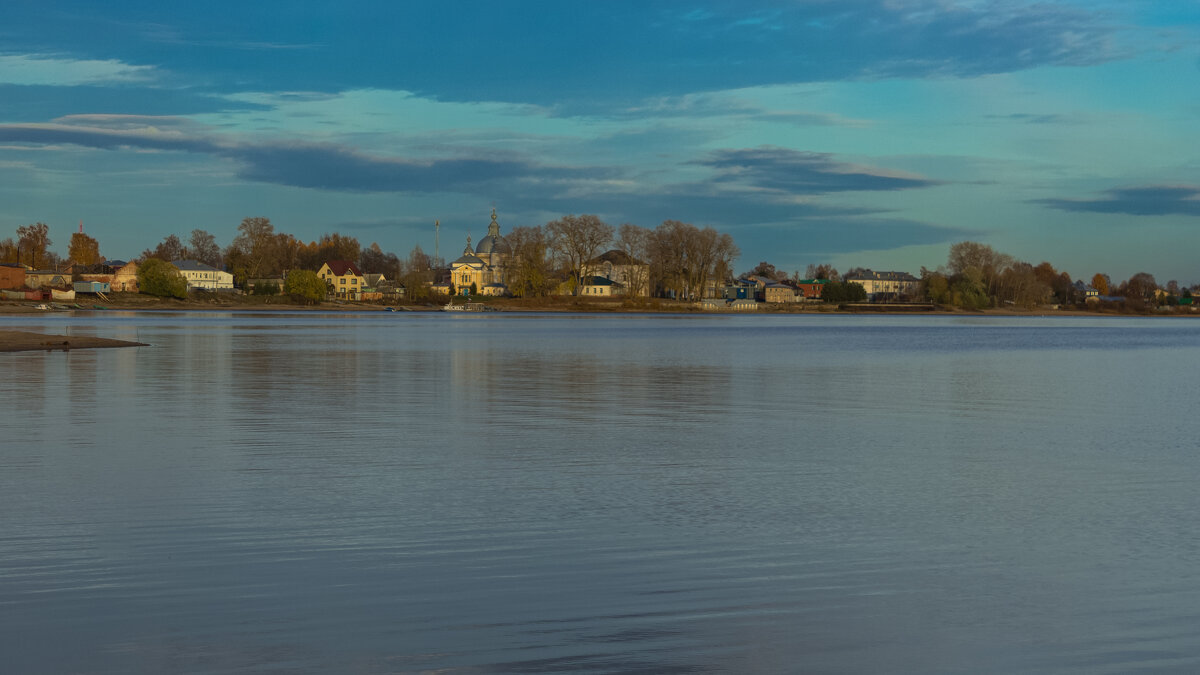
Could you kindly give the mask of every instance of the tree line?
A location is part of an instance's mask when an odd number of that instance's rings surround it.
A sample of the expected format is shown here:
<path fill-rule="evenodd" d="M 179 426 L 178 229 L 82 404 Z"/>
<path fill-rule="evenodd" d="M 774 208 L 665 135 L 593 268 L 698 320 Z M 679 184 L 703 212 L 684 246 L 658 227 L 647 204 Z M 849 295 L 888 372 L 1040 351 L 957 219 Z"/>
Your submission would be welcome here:
<path fill-rule="evenodd" d="M 686 298 L 699 298 L 711 280 L 724 280 L 731 275 L 733 262 L 741 253 L 729 234 L 670 219 L 652 229 L 628 223 L 615 227 L 603 222 L 597 215 L 567 215 L 541 226 L 514 227 L 506 237 L 512 248 L 508 285 L 511 292 L 518 297 L 539 297 L 557 293 L 563 278 L 569 279 L 573 294 L 579 294 L 585 277 L 596 272 L 590 263 L 603 253 L 614 249 L 628 262 L 641 264 L 630 266 L 628 276 L 624 280 L 627 294 L 634 297 L 646 294 Z"/>
<path fill-rule="evenodd" d="M 509 290 L 516 296 L 544 296 L 557 293 L 566 279 L 577 294 L 589 272 L 588 263 L 607 250 L 616 249 L 630 260 L 646 264 L 643 273 L 636 267 L 628 279 L 630 295 L 649 293 L 685 298 L 699 297 L 710 281 L 731 277 L 732 263 L 740 253 L 730 234 L 669 219 L 653 230 L 628 223 L 615 227 L 590 214 L 569 215 L 538 226 L 518 226 L 504 235 L 512 250 L 507 264 Z M 307 243 L 291 234 L 278 231 L 267 217 L 245 217 L 230 244 L 222 249 L 213 234 L 201 229 L 192 230 L 186 241 L 172 233 L 152 248 L 144 249 L 135 261 L 192 259 L 233 274 L 236 286 L 245 287 L 250 280 L 280 278 L 292 270 L 315 270 L 328 260 L 350 260 L 365 274 L 379 273 L 404 284 L 413 298 L 421 299 L 432 282 L 443 280 L 447 269 L 443 260 L 435 260 L 417 244 L 405 259 L 374 244 L 363 248 L 356 238 L 332 232 Z M 0 261 L 25 263 L 33 267 L 58 267 L 66 261 L 50 251 L 49 227 L 42 223 L 18 228 L 16 239 L 0 240 Z M 79 231 L 72 236 L 68 260 L 89 265 L 102 260 L 97 240 Z"/>
<path fill-rule="evenodd" d="M 1151 273 L 1139 272 L 1120 284 L 1114 284 L 1107 274 L 1097 273 L 1087 282 L 1075 282 L 1067 272 L 1056 270 L 1049 261 L 1032 265 L 979 242 L 966 241 L 951 245 L 946 264 L 934 270 L 921 269 L 921 293 L 932 302 L 970 309 L 1010 306 L 1028 308 L 1051 304 L 1076 305 L 1086 302 L 1087 286 L 1092 287 L 1101 296 L 1119 296 L 1126 309 L 1138 311 L 1160 304 L 1175 304 L 1182 298 L 1191 298 L 1191 291 L 1180 287 L 1177 281 L 1171 280 L 1162 289 Z"/>
<path fill-rule="evenodd" d="M 903 300 L 940 304 L 974 310 L 1002 307 L 1032 308 L 1052 304 L 1072 306 L 1086 303 L 1089 285 L 1101 296 L 1111 296 L 1127 310 L 1137 312 L 1156 305 L 1173 305 L 1199 291 L 1200 287 L 1184 288 L 1175 279 L 1160 287 L 1152 274 L 1138 272 L 1125 281 L 1115 284 L 1107 274 L 1097 273 L 1087 281 L 1073 281 L 1068 272 L 1057 270 L 1049 261 L 1033 265 L 998 251 L 986 244 L 966 240 L 950 246 L 946 263 L 934 269 L 921 268 L 918 287 Z M 789 275 L 764 260 L 747 273 L 794 285 L 807 278 L 825 281 L 822 298 L 830 302 L 842 302 L 866 299 L 861 285 L 844 282 L 867 271 L 855 266 L 842 275 L 830 264 L 809 264 L 802 276 L 798 270 Z"/>
<path fill-rule="evenodd" d="M 507 284 L 514 296 L 537 297 L 558 294 L 565 279 L 576 294 L 584 284 L 584 277 L 595 272 L 588 264 L 605 251 L 616 250 L 627 260 L 644 264 L 631 267 L 626 290 L 631 297 L 645 294 L 686 299 L 702 298 L 713 283 L 730 280 L 740 251 L 729 234 L 671 219 L 652 229 L 626 223 L 614 228 L 594 214 L 571 214 L 541 225 L 513 227 L 505 236 L 511 247 Z M 413 299 L 425 297 L 432 282 L 445 280 L 445 263 L 430 256 L 417 244 L 404 259 L 374 243 L 364 248 L 355 237 L 330 232 L 309 243 L 277 229 L 267 217 L 243 218 L 231 243 L 223 249 L 211 233 L 194 228 L 185 242 L 173 233 L 137 257 L 135 261 L 193 259 L 233 274 L 236 286 L 245 287 L 250 280 L 280 278 L 292 270 L 315 270 L 328 260 L 350 260 L 365 274 L 379 273 L 404 284 Z M 1071 305 L 1084 302 L 1080 285 L 1046 261 L 1034 266 L 979 242 L 965 241 L 951 245 L 946 263 L 935 269 L 920 268 L 920 288 L 912 299 L 971 309 L 1008 306 L 1031 307 L 1053 303 Z M 50 249 L 49 226 L 40 222 L 16 228 L 16 236 L 0 240 L 0 262 L 25 264 L 35 268 L 57 268 L 67 261 L 87 265 L 102 261 L 98 240 L 80 231 L 71 234 L 66 261 Z M 1153 275 L 1142 271 L 1116 284 L 1104 273 L 1096 273 L 1087 283 L 1103 296 L 1120 296 L 1128 308 L 1138 309 L 1191 296 L 1192 292 L 1173 279 L 1160 288 Z M 847 283 L 830 263 L 808 265 L 803 276 L 797 270 L 787 275 L 765 260 L 746 273 L 793 284 L 805 279 L 825 280 L 825 299 L 857 301 L 862 287 Z M 843 276 L 850 277 L 864 270 L 853 268 Z"/>

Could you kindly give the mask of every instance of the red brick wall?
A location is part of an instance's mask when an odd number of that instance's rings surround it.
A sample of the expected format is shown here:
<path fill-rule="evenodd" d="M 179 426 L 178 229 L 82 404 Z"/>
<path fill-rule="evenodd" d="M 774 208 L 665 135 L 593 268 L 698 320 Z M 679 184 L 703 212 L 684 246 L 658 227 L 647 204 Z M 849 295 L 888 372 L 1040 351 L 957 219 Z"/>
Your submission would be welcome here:
<path fill-rule="evenodd" d="M 22 268 L 6 267 L 0 266 L 0 289 L 8 289 L 15 290 L 23 287 L 25 282 L 25 272 Z"/>

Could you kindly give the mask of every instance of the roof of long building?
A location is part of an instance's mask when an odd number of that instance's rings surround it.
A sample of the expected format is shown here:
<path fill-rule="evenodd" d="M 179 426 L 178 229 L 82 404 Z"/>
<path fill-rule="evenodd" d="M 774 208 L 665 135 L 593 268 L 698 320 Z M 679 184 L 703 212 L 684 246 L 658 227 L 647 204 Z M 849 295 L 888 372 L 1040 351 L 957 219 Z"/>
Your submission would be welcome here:
<path fill-rule="evenodd" d="M 844 277 L 845 280 L 853 280 L 857 279 L 868 280 L 895 281 L 917 281 L 916 277 L 906 272 L 888 271 L 878 272 L 868 269 L 855 274 L 849 274 Z"/>
<path fill-rule="evenodd" d="M 190 260 L 179 260 L 173 261 L 170 263 L 181 271 L 217 271 L 216 268 L 196 260 L 188 259 Z"/>

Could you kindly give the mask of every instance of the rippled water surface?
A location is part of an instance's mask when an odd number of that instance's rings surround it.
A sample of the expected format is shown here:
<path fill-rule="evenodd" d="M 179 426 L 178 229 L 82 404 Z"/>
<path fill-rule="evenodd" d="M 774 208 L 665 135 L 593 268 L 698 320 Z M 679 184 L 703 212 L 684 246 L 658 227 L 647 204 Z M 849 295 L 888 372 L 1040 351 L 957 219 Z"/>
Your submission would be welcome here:
<path fill-rule="evenodd" d="M 16 673 L 436 673 L 983 672 L 1099 673 L 1200 671 L 1200 466 L 1195 419 L 1200 395 L 1200 323 L 1188 320 L 904 317 L 341 314 L 106 314 L 3 318 L 5 328 L 135 339 L 152 347 L 0 356 L 0 671 Z"/>

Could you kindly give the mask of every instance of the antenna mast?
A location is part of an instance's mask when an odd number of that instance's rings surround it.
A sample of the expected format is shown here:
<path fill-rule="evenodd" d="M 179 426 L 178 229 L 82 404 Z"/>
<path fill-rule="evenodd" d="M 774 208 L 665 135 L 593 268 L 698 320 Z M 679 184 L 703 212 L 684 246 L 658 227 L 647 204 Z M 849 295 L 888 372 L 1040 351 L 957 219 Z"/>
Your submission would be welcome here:
<path fill-rule="evenodd" d="M 435 219 L 435 248 L 434 265 L 440 265 L 439 237 L 440 233 L 440 221 Z"/>

